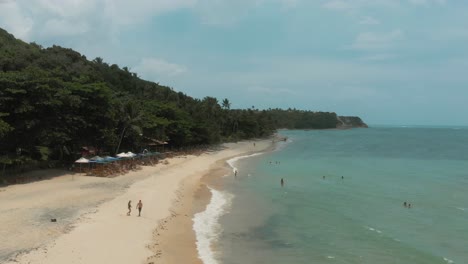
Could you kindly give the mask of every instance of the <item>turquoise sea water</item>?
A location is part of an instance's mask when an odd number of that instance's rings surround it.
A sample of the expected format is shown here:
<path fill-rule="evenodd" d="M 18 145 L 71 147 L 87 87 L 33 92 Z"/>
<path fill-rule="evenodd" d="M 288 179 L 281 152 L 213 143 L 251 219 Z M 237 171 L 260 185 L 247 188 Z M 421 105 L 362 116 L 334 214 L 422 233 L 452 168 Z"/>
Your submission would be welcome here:
<path fill-rule="evenodd" d="M 227 264 L 242 263 L 337 263 L 402 264 L 419 263 L 423 264 L 442 263 L 468 263 L 468 129 L 436 128 L 398 128 L 381 127 L 368 129 L 305 131 L 280 131 L 290 139 L 273 152 L 237 161 L 235 165 L 239 172 L 237 178 L 232 175 L 224 178 L 227 188 L 223 191 L 233 194 L 228 212 L 219 219 L 222 230 L 217 243 L 218 262 Z M 412 204 L 412 208 L 406 208 L 402 205 L 406 201 Z M 286 183 L 282 189 L 279 182 L 282 177 Z"/>

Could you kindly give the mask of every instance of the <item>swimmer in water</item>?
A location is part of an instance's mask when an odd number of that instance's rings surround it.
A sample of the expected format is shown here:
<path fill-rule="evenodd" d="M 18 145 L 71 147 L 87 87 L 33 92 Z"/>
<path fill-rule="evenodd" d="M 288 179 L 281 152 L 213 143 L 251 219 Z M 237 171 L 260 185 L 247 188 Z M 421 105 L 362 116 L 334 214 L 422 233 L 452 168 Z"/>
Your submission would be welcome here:
<path fill-rule="evenodd" d="M 407 207 L 407 202 L 406 201 L 403 203 L 404 207 Z"/>
<path fill-rule="evenodd" d="M 280 183 L 281 183 L 281 187 L 285 186 L 284 185 L 284 181 L 282 177 Z"/>

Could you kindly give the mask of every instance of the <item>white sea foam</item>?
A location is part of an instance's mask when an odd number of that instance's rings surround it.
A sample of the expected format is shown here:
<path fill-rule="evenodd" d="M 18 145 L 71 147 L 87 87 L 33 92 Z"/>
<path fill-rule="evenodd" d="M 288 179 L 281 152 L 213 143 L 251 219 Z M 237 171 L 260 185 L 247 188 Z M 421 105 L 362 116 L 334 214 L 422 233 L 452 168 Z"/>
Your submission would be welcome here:
<path fill-rule="evenodd" d="M 465 211 L 467 208 L 456 207 L 456 209 L 463 211 Z"/>
<path fill-rule="evenodd" d="M 195 232 L 197 241 L 196 243 L 199 256 L 204 264 L 217 264 L 216 253 L 212 250 L 212 246 L 217 240 L 222 231 L 222 228 L 219 223 L 220 217 L 225 214 L 230 207 L 233 195 L 229 193 L 219 191 L 209 188 L 212 194 L 210 202 L 205 211 L 195 214 L 193 219 L 194 223 L 193 228 Z"/>
<path fill-rule="evenodd" d="M 444 257 L 443 259 L 445 259 L 443 260 L 450 264 L 455 263 L 454 261 Z"/>
<path fill-rule="evenodd" d="M 371 231 L 376 232 L 380 234 L 383 232 L 379 230 L 371 227 L 365 226 L 365 228 Z"/>
<path fill-rule="evenodd" d="M 278 144 L 275 145 L 275 149 L 272 151 L 279 151 L 286 147 L 289 144 L 293 142 L 293 140 L 288 138 L 286 141 L 281 141 L 276 143 Z"/>
<path fill-rule="evenodd" d="M 334 259 L 336 257 L 332 256 L 327 256 L 328 259 Z"/>
<path fill-rule="evenodd" d="M 258 152 L 260 153 L 256 153 L 249 155 L 241 156 L 232 158 L 232 159 L 227 160 L 227 162 L 231 167 L 233 169 L 233 173 L 234 173 L 239 170 L 238 169 L 235 165 L 236 162 L 242 159 L 243 159 L 260 155 L 265 154 L 262 152 Z"/>

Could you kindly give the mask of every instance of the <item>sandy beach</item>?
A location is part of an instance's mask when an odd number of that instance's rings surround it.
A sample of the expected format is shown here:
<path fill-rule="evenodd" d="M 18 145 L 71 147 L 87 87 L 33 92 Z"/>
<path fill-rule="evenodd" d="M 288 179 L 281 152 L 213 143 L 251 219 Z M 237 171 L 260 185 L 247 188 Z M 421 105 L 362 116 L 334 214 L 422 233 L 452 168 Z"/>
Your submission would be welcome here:
<path fill-rule="evenodd" d="M 221 174 L 226 159 L 236 156 L 265 150 L 271 146 L 271 139 L 255 141 L 256 147 L 252 141 L 224 144 L 220 149 L 207 152 L 198 156 L 180 156 L 168 159 L 168 164 L 159 164 L 153 167 L 148 167 L 114 178 L 103 178 L 66 174 L 61 175 L 61 171 L 46 171 L 59 176 L 42 181 L 21 185 L 14 185 L 0 189 L 0 237 L 0 263 L 126 263 L 201 263 L 196 250 L 192 219 L 194 213 L 201 211 L 209 200 L 210 194 L 205 185 L 203 177 Z M 138 217 L 136 206 L 139 200 L 143 201 L 142 217 Z M 131 216 L 127 216 L 127 202 L 132 199 L 133 210 Z M 58 222 L 50 222 L 51 218 L 56 218 Z"/>

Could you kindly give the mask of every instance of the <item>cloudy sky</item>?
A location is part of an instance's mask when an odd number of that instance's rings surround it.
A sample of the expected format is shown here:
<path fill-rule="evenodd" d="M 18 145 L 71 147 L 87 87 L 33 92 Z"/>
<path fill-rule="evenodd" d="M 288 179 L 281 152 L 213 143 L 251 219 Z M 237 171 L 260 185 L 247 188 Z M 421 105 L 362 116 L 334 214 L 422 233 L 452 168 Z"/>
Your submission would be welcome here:
<path fill-rule="evenodd" d="M 91 59 L 99 56 L 109 63 L 128 67 L 143 78 L 164 84 L 195 97 L 201 98 L 207 95 L 230 99 L 234 108 L 254 106 L 258 108 L 290 107 L 313 110 L 334 111 L 342 115 L 358 115 L 371 124 L 430 125 L 468 125 L 468 1 L 460 0 L 131 0 L 0 0 L 0 26 L 22 40 L 48 46 L 55 44 L 75 49 Z"/>

